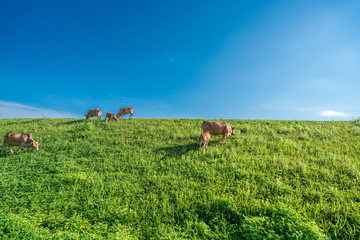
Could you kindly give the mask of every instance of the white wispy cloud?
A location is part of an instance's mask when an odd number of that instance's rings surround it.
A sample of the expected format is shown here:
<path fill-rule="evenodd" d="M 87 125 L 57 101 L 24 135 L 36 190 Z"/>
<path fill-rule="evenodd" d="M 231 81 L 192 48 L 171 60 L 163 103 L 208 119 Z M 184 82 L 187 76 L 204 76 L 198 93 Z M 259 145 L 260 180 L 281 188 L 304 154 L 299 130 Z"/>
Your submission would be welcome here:
<path fill-rule="evenodd" d="M 51 109 L 43 108 L 39 108 L 27 105 L 16 103 L 17 102 L 0 101 L 0 118 L 39 118 L 43 117 L 54 118 L 79 118 L 83 116 L 79 115 L 76 115 L 76 114 L 64 111 L 58 111 Z"/>
<path fill-rule="evenodd" d="M 340 112 L 332 110 L 328 110 L 324 111 L 320 111 L 320 115 L 326 117 L 344 117 L 349 116 L 349 114 L 342 112 Z"/>

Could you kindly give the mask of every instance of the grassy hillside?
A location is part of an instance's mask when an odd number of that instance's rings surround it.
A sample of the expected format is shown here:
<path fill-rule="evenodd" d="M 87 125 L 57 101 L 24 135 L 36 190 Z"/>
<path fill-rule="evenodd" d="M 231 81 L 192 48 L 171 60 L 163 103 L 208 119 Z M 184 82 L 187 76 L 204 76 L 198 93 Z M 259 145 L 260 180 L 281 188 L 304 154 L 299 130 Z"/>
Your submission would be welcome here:
<path fill-rule="evenodd" d="M 0 157 L 0 239 L 8 239 L 172 239 L 328 239 L 360 239 L 360 121 L 345 122 L 278 121 L 230 120 L 231 125 L 236 127 L 237 135 L 228 137 L 226 143 L 221 147 L 221 136 L 212 136 L 206 154 L 198 154 L 198 140 L 202 120 L 186 119 L 124 119 L 117 123 L 108 124 L 103 121 L 76 119 L 6 119 L 0 120 L 0 138 L 8 132 L 32 132 L 34 140 L 40 140 L 40 152 L 25 148 L 24 153 L 17 153 L 18 147 L 13 147 L 15 153 L 11 155 L 7 147 Z"/>

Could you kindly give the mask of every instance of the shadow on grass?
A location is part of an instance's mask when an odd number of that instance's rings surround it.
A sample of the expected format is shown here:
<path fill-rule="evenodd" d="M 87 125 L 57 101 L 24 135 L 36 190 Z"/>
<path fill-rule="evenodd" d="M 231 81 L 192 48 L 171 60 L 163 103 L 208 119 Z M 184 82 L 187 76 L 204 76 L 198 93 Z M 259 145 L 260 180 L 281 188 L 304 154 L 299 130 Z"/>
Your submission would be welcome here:
<path fill-rule="evenodd" d="M 66 122 L 62 122 L 57 124 L 58 126 L 61 125 L 69 125 L 78 123 L 93 122 L 95 124 L 102 123 L 106 122 L 104 118 L 103 118 L 99 120 L 98 119 L 98 118 L 91 119 L 81 118 L 83 119 L 78 119 Z"/>
<path fill-rule="evenodd" d="M 178 157 L 186 154 L 191 151 L 195 151 L 198 152 L 199 150 L 199 145 L 198 138 L 196 138 L 197 141 L 192 143 L 179 145 L 168 147 L 164 147 L 155 149 L 154 152 L 157 154 L 161 153 L 165 153 L 165 156 L 163 157 Z M 209 147 L 218 145 L 220 143 L 216 140 L 212 141 L 209 141 L 209 142 L 207 149 Z M 202 144 L 201 152 L 202 154 L 203 149 L 203 145 Z"/>
<path fill-rule="evenodd" d="M 58 126 L 61 125 L 68 125 L 78 123 L 84 122 L 87 120 L 85 119 L 79 119 L 75 120 L 67 122 L 62 122 L 57 124 Z"/>
<path fill-rule="evenodd" d="M 167 147 L 163 147 L 155 149 L 154 152 L 158 154 L 159 153 L 165 153 L 165 156 L 172 157 L 177 157 L 186 154 L 191 151 L 198 150 L 199 146 L 200 145 L 196 142 L 187 144 L 173 146 Z"/>
<path fill-rule="evenodd" d="M 19 156 L 30 153 L 31 152 L 35 153 L 36 151 L 34 149 L 28 148 L 30 149 L 24 148 L 25 149 L 21 152 L 19 152 L 20 148 L 19 146 L 12 146 L 13 153 L 11 153 L 7 145 L 4 149 L 3 153 L 1 155 L 1 148 L 0 151 L 0 158 L 2 158 L 10 156 Z M 39 151 L 41 151 L 40 148 Z"/>
<path fill-rule="evenodd" d="M 0 152 L 0 158 L 4 158 L 15 155 L 22 154 L 24 154 L 17 151 L 19 150 L 13 148 L 13 153 L 11 153 L 9 149 L 8 150 L 7 145 L 6 147 L 7 149 L 4 149 L 4 151 L 2 155 L 1 153 L 1 149 Z"/>
<path fill-rule="evenodd" d="M 18 118 L 20 119 L 15 118 L 13 119 L 9 119 L 14 121 L 8 122 L 7 121 L 5 126 L 14 125 L 24 124 L 33 123 L 37 123 L 45 120 L 47 118 L 24 118 L 26 119 Z"/>

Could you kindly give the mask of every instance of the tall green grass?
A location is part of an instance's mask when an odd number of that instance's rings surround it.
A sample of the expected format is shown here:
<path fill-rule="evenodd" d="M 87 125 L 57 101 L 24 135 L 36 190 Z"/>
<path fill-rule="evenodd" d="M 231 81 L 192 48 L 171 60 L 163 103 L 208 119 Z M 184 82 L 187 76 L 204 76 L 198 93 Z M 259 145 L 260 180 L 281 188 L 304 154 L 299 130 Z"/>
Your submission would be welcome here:
<path fill-rule="evenodd" d="M 221 136 L 212 136 L 205 154 L 198 154 L 198 141 L 202 119 L 123 119 L 118 123 L 106 123 L 102 120 L 64 119 L 43 119 L 0 119 L 0 138 L 8 132 L 31 132 L 34 139 L 40 141 L 40 152 L 25 148 L 24 153 L 10 153 L 7 147 L 0 157 L 0 239 L 257 239 L 360 239 L 360 161 L 360 126 L 358 122 L 273 121 L 247 120 L 229 120 L 236 129 L 237 135 L 228 137 L 226 143 L 221 146 Z"/>

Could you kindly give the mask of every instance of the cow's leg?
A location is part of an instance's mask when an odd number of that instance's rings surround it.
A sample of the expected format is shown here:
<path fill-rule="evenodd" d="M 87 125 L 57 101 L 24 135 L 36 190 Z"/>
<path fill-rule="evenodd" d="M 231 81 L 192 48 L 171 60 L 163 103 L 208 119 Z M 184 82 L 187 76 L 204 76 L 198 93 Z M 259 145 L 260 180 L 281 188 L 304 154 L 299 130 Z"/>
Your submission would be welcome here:
<path fill-rule="evenodd" d="M 8 145 L 10 152 L 13 153 L 13 151 L 10 145 Z"/>
<path fill-rule="evenodd" d="M 5 141 L 4 140 L 2 147 L 1 154 L 3 154 L 3 151 L 6 145 Z"/>
<path fill-rule="evenodd" d="M 21 143 L 19 152 L 22 152 L 24 148 L 24 147 L 23 143 Z"/>
<path fill-rule="evenodd" d="M 223 145 L 224 139 L 226 143 L 226 135 L 223 135 L 222 141 L 222 145 Z"/>

